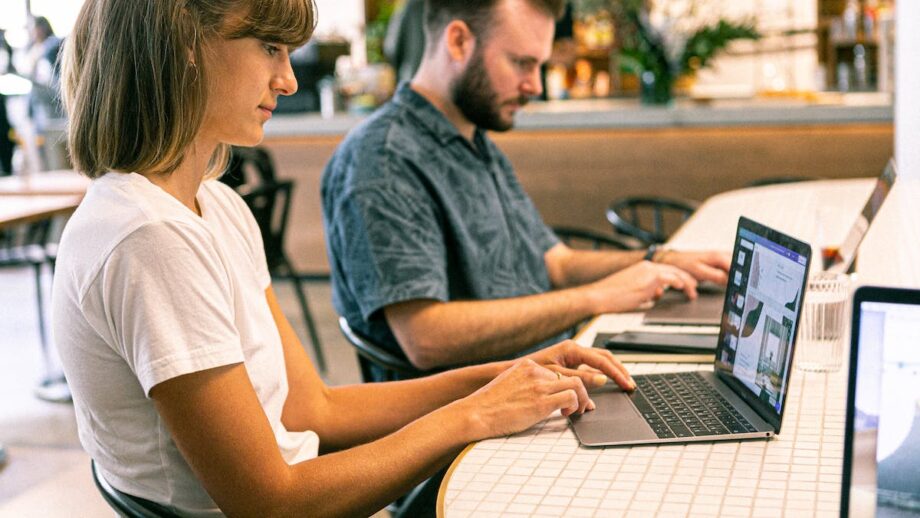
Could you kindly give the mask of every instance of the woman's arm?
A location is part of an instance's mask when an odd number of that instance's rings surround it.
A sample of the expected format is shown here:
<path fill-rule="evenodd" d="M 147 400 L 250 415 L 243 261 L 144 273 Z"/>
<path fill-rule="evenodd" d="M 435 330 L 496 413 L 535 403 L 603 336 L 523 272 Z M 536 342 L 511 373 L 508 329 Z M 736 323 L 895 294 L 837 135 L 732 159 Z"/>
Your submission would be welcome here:
<path fill-rule="evenodd" d="M 336 387 L 327 387 L 315 370 L 303 346 L 282 311 L 272 288 L 267 288 L 266 297 L 279 331 L 284 349 L 289 391 L 282 418 L 285 427 L 292 431 L 312 430 L 320 436 L 321 451 L 329 452 L 369 442 L 396 431 L 408 423 L 446 404 L 466 396 L 488 383 L 510 366 L 510 362 L 499 362 L 456 370 L 416 380 L 386 383 L 364 384 Z"/>
<path fill-rule="evenodd" d="M 312 430 L 320 436 L 321 451 L 328 452 L 363 444 L 392 433 L 412 421 L 453 401 L 463 398 L 484 386 L 510 367 L 512 362 L 496 362 L 453 370 L 419 379 L 396 382 L 327 387 L 316 373 L 302 345 L 281 311 L 273 292 L 270 287 L 265 293 L 284 344 L 289 384 L 289 392 L 283 415 L 284 426 L 293 431 Z M 634 384 L 622 364 L 608 351 L 581 347 L 569 341 L 532 354 L 527 357 L 538 364 L 580 380 L 580 386 L 593 387 L 604 385 L 608 379 L 631 391 Z M 592 370 L 575 370 L 582 365 L 590 366 Z"/>
<path fill-rule="evenodd" d="M 290 466 L 282 459 L 276 440 L 242 363 L 175 377 L 153 387 L 150 395 L 184 458 L 218 506 L 229 516 L 326 515 L 369 515 L 429 476 L 469 442 L 489 437 L 519 432 L 560 409 L 566 414 L 586 409 L 589 399 L 580 378 L 560 377 L 532 361 L 522 359 L 472 395 L 430 413 L 373 442 Z M 370 405 L 358 404 L 354 414 L 365 415 Z M 362 427 L 369 419 L 353 420 L 351 427 Z M 424 390 L 410 397 L 425 398 Z"/>

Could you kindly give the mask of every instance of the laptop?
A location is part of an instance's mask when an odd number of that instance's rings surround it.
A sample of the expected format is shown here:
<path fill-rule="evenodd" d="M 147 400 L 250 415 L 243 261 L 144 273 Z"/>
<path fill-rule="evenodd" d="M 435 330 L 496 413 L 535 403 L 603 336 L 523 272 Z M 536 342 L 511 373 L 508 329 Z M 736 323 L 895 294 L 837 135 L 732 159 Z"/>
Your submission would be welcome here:
<path fill-rule="evenodd" d="M 860 287 L 854 295 L 842 484 L 841 493 L 841 517 L 920 517 L 920 290 L 871 287 Z"/>
<path fill-rule="evenodd" d="M 569 418 L 576 436 L 583 446 L 609 446 L 768 438 L 780 432 L 804 290 L 811 260 L 811 249 L 809 245 L 743 217 L 739 219 L 729 277 L 740 281 L 730 283 L 725 293 L 719 337 L 710 336 L 717 343 L 713 371 L 685 372 L 634 376 L 638 390 L 628 393 L 611 384 L 592 392 L 597 409 Z"/>
<path fill-rule="evenodd" d="M 697 299 L 690 301 L 682 291 L 670 290 L 644 315 L 643 323 L 647 325 L 679 325 L 718 326 L 721 317 L 722 301 L 724 297 L 724 289 L 719 286 L 709 286 L 703 285 Z M 853 265 L 860 244 L 890 191 L 897 176 L 897 170 L 893 157 L 887 164 L 862 210 L 839 248 L 827 248 L 822 250 L 823 270 L 831 272 L 847 273 Z"/>

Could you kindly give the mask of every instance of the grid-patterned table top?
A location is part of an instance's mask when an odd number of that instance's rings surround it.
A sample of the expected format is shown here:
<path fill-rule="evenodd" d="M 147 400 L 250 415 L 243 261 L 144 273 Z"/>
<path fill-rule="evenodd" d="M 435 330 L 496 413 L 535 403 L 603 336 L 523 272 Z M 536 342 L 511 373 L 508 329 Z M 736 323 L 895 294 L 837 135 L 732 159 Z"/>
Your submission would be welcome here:
<path fill-rule="evenodd" d="M 793 372 L 781 433 L 771 440 L 591 449 L 580 447 L 566 420 L 559 413 L 518 435 L 479 442 L 462 455 L 445 481 L 443 514 L 448 518 L 492 516 L 662 516 L 739 516 L 743 517 L 814 516 L 838 516 L 846 399 L 845 367 L 836 373 L 825 374 Z M 632 374 L 713 368 L 709 364 L 630 364 Z"/>
<path fill-rule="evenodd" d="M 448 518 L 471 516 L 765 516 L 838 516 L 839 507 L 846 400 L 846 364 L 839 371 L 829 374 L 793 372 L 781 433 L 771 440 L 589 449 L 580 447 L 566 420 L 558 414 L 515 436 L 478 442 L 459 456 L 441 487 L 442 513 Z M 834 206 L 857 212 L 873 187 L 873 178 L 801 184 L 734 191 L 710 198 L 668 243 L 678 249 L 731 248 L 738 215 L 742 213 L 810 242 L 815 237 L 814 216 L 818 207 Z M 584 346 L 591 346 L 597 331 L 617 332 L 641 326 L 641 313 L 599 316 L 576 340 Z M 711 364 L 628 363 L 632 374 L 713 368 Z M 906 272 L 888 257 L 876 264 L 860 265 L 860 272 L 895 271 Z M 828 229 L 828 239 L 842 239 L 852 218 L 840 217 L 841 228 Z"/>

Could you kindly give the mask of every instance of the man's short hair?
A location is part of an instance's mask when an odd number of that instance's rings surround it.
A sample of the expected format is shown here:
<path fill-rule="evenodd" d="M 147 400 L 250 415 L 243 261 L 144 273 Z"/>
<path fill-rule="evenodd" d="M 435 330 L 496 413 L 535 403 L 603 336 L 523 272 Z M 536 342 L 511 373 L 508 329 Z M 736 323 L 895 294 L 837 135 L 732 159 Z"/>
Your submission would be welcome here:
<path fill-rule="evenodd" d="M 482 39 L 488 38 L 489 31 L 494 21 L 493 11 L 500 2 L 506 0 L 425 0 L 425 28 L 426 40 L 429 50 L 433 48 L 436 40 L 451 21 L 458 20 L 465 22 L 475 36 Z M 561 17 L 565 9 L 566 0 L 527 0 L 529 4 L 557 20 Z"/>

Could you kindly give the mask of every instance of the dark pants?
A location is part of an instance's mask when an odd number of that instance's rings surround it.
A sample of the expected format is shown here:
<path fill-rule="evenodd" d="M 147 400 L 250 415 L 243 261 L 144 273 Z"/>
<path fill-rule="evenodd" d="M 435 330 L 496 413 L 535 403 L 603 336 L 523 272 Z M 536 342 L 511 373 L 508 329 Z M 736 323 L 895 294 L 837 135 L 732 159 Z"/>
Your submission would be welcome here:
<path fill-rule="evenodd" d="M 8 119 L 6 107 L 6 99 L 4 95 L 0 93 L 0 176 L 12 174 L 12 160 L 14 143 L 10 138 L 12 128 Z"/>
<path fill-rule="evenodd" d="M 435 518 L 438 493 L 443 479 L 449 467 L 449 464 L 398 501 L 398 508 L 393 514 L 393 518 Z"/>

